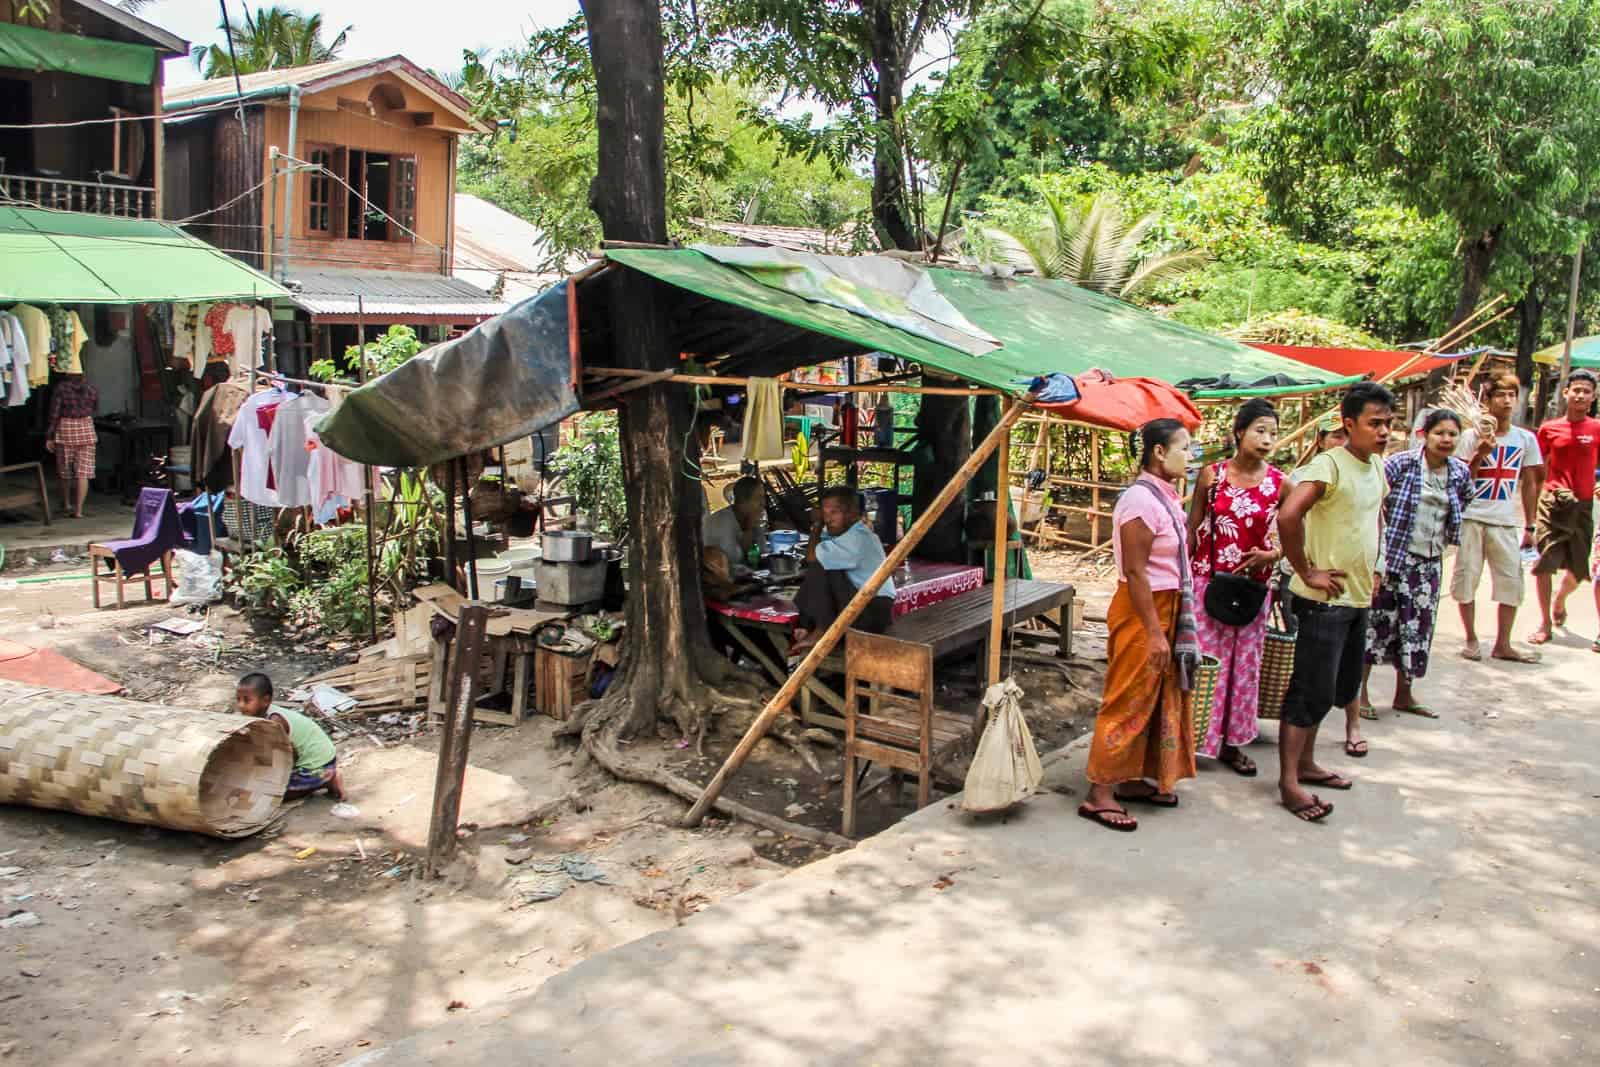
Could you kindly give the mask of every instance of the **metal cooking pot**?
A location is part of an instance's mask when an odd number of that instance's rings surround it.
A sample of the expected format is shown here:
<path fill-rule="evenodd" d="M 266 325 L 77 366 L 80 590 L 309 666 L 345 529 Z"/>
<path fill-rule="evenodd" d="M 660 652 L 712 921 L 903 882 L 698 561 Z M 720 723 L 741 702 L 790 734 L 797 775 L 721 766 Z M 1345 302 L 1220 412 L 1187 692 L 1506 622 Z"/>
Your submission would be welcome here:
<path fill-rule="evenodd" d="M 800 572 L 801 567 L 799 558 L 792 553 L 780 552 L 767 555 L 764 562 L 773 579 L 782 579 L 794 577 Z"/>
<path fill-rule="evenodd" d="M 542 534 L 542 559 L 547 562 L 587 562 L 591 557 L 593 536 L 591 532 L 583 531 L 549 531 Z"/>

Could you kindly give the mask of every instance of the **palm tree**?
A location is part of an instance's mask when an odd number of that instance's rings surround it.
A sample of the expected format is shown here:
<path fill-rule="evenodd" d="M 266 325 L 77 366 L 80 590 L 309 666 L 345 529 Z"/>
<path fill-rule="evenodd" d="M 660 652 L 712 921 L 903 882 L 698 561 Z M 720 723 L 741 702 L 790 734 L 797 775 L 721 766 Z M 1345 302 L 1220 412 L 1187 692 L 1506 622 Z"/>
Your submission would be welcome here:
<path fill-rule="evenodd" d="M 1204 263 L 1209 257 L 1202 251 L 1186 250 L 1141 256 L 1140 247 L 1160 220 L 1154 212 L 1128 226 L 1123 218 L 1120 204 L 1112 193 L 1101 192 L 1087 205 L 1067 203 L 1047 191 L 1043 195 L 1050 214 L 1049 225 L 1033 232 L 990 231 L 1004 245 L 1010 245 L 1013 260 L 1024 256 L 1041 276 L 1068 280 L 1080 286 L 1127 301 L 1158 283 L 1180 276 Z"/>
<path fill-rule="evenodd" d="M 225 23 L 218 26 L 232 43 L 232 55 L 226 43 L 195 47 L 194 59 L 208 79 L 322 62 L 336 58 L 347 43 L 351 27 L 347 26 L 326 44 L 322 39 L 322 15 L 305 15 L 275 6 L 259 9 L 254 15 L 246 7 L 242 24 Z"/>

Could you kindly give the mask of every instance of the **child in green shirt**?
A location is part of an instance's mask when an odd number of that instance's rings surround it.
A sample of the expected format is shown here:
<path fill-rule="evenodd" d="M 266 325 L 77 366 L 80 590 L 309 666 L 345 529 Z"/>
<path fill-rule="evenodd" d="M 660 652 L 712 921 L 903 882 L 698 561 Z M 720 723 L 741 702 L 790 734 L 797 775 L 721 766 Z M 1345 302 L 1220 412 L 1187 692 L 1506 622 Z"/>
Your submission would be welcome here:
<path fill-rule="evenodd" d="M 271 679 L 263 673 L 253 672 L 240 678 L 236 691 L 236 708 L 242 715 L 273 720 L 288 732 L 294 751 L 294 765 L 284 799 L 303 797 L 325 789 L 334 800 L 342 800 L 345 796 L 337 766 L 335 746 L 327 734 L 317 723 L 300 711 L 272 703 L 274 691 Z"/>

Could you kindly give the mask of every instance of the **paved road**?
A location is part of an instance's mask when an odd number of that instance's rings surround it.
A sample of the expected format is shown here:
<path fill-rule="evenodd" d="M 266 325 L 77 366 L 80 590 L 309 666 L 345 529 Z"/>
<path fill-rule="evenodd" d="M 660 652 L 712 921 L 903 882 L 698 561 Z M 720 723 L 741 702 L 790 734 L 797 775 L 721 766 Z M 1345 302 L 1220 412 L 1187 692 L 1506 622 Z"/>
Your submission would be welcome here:
<path fill-rule="evenodd" d="M 1270 775 L 1248 781 L 1212 768 L 1187 788 L 1181 810 L 1147 815 L 1137 834 L 1111 834 L 1072 816 L 1076 798 L 1045 792 L 1007 821 L 976 822 L 940 803 L 847 853 L 718 905 L 678 928 L 588 959 L 523 1000 L 478 1007 L 461 1020 L 355 1061 L 385 1067 L 434 1063 L 908 1064 L 1020 1062 L 1094 1064 L 1426 1065 L 1600 1063 L 1600 862 L 1597 686 L 1600 658 L 1587 649 L 1597 623 L 1586 586 L 1572 627 L 1535 667 L 1458 660 L 1459 635 L 1450 606 L 1423 694 L 1445 713 L 1437 723 L 1390 715 L 1373 725 L 1371 758 L 1327 761 L 1359 778 L 1326 825 L 1304 827 L 1275 804 Z M 1082 791 L 1082 748 L 1051 764 L 1046 783 Z M 1274 761 L 1271 726 L 1255 757 Z"/>

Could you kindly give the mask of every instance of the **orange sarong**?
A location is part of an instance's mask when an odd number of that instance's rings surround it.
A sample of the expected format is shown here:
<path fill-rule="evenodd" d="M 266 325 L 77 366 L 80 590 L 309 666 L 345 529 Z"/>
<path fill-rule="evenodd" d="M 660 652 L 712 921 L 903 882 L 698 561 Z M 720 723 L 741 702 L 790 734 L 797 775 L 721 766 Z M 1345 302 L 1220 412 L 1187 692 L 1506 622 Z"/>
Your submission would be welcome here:
<path fill-rule="evenodd" d="M 1087 770 L 1088 780 L 1096 784 L 1115 784 L 1142 778 L 1154 780 L 1161 792 L 1171 792 L 1179 780 L 1196 776 L 1194 727 L 1190 709 L 1190 694 L 1180 689 L 1176 669 L 1171 667 L 1158 679 L 1148 671 L 1146 631 L 1133 606 L 1126 583 L 1120 583 L 1108 611 L 1108 664 L 1102 704 L 1097 716 Z M 1170 642 L 1175 635 L 1180 592 L 1170 590 L 1153 592 L 1154 606 Z"/>

